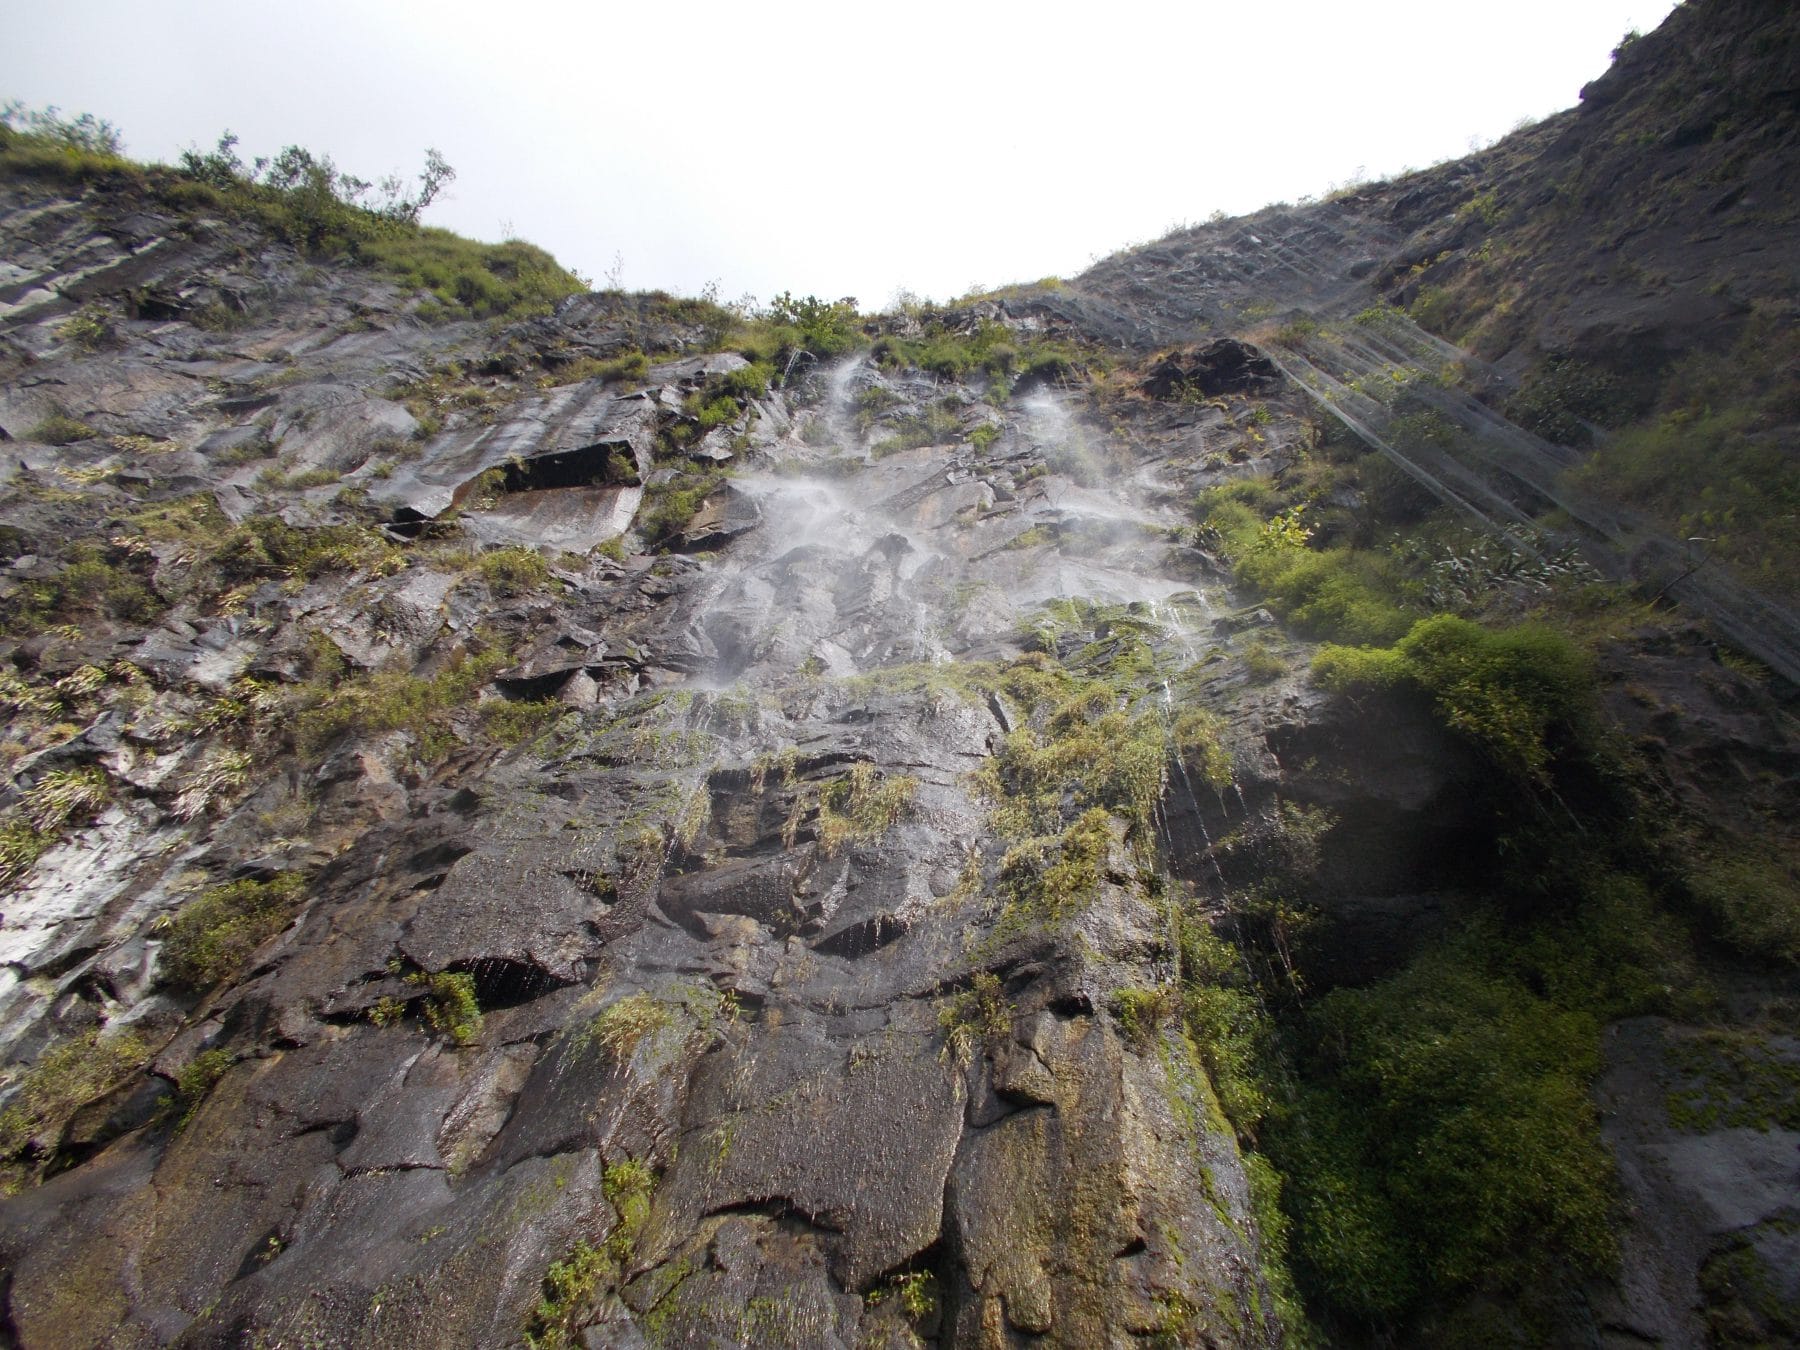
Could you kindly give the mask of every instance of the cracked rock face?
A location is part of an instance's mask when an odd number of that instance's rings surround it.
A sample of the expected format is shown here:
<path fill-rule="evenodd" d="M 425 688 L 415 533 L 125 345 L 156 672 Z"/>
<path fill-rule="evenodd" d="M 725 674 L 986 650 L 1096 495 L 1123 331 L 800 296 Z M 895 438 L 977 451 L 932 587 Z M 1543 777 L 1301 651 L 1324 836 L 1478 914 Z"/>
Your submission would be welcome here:
<path fill-rule="evenodd" d="M 506 367 L 534 349 L 617 351 L 605 308 L 584 301 L 507 333 L 402 321 L 407 302 L 372 276 L 310 272 L 274 249 L 225 288 L 221 259 L 246 243 L 232 227 L 181 237 L 172 219 L 12 201 L 0 225 L 18 245 L 5 334 L 59 380 L 53 408 L 96 434 L 62 449 L 28 440 L 53 403 L 34 382 L 0 388 L 0 423 L 18 443 L 6 521 L 29 541 L 110 513 L 113 533 L 144 530 L 145 506 L 185 502 L 214 535 L 150 537 L 135 563 L 155 613 L 11 648 L 33 679 L 65 679 L 125 659 L 147 693 L 107 709 L 16 767 L 16 795 L 56 767 L 104 766 L 115 796 L 48 849 L 7 898 L 0 1033 L 18 1062 L 95 1029 L 141 1036 L 153 1072 L 123 1075 L 46 1141 L 57 1162 L 0 1208 L 7 1332 L 21 1344 L 516 1344 L 533 1323 L 554 1262 L 593 1263 L 567 1326 L 593 1345 L 1125 1345 L 1159 1335 L 1248 1347 L 1277 1340 L 1239 1148 L 1192 1046 L 1177 1027 L 1125 1034 L 1114 992 L 1165 980 L 1171 962 L 1157 844 L 1112 825 L 1098 870 L 1065 914 L 1026 915 L 995 888 L 1006 847 L 978 774 L 1031 710 L 958 674 L 1017 661 L 1023 624 L 1062 599 L 1133 614 L 1170 670 L 1190 664 L 1223 596 L 1203 555 L 1167 546 L 1206 446 L 1182 437 L 1135 459 L 1060 392 L 1039 387 L 993 411 L 962 389 L 948 442 L 872 457 L 868 446 L 948 391 L 856 358 L 745 405 L 737 425 L 690 447 L 694 463 L 740 462 L 659 558 L 630 554 L 635 518 L 669 475 L 667 433 L 690 395 L 745 364 L 717 354 L 663 361 L 640 387 L 484 378 L 432 429 L 418 423 L 456 368 Z M 168 950 L 205 896 L 290 897 L 218 973 L 175 984 Z M 90 304 L 122 276 L 150 298 L 108 349 L 76 354 L 56 342 L 76 271 Z M 371 724 L 374 692 L 452 680 L 482 660 L 457 702 Z M 286 577 L 256 570 L 289 536 L 337 528 L 347 551 Z M 216 294 L 240 297 L 242 325 L 214 342 L 181 317 Z M 541 549 L 544 578 L 478 571 L 481 549 Z M 228 563 L 247 577 L 224 606 L 196 586 Z M 261 530 L 245 553 L 202 562 L 232 529 Z M 513 708 L 537 718 L 510 746 L 490 732 Z M 79 504 L 40 486 L 71 471 L 92 489 Z M 312 732 L 337 699 L 364 711 Z"/>

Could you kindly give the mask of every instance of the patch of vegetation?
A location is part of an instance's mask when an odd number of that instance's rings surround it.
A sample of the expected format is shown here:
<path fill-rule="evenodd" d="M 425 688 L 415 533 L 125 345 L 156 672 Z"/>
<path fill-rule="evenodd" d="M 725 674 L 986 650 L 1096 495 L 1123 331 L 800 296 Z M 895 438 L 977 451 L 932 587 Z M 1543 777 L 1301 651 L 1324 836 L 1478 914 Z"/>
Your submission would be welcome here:
<path fill-rule="evenodd" d="M 614 1264 L 603 1251 L 583 1240 L 577 1242 L 565 1257 L 552 1263 L 543 1280 L 542 1296 L 525 1329 L 524 1341 L 529 1350 L 564 1350 L 575 1343 L 572 1338 L 578 1316 L 603 1279 L 616 1273 Z"/>
<path fill-rule="evenodd" d="M 608 359 L 585 356 L 556 366 L 539 383 L 544 387 L 554 387 L 592 380 L 598 380 L 605 383 L 642 381 L 647 378 L 650 367 L 649 357 L 642 351 L 632 348 Z"/>
<path fill-rule="evenodd" d="M 753 362 L 785 374 L 797 354 L 804 353 L 822 361 L 844 355 L 864 344 L 854 300 L 824 301 L 813 295 L 797 298 L 785 292 L 772 298 L 765 312 L 742 319 L 722 341 Z"/>
<path fill-rule="evenodd" d="M 893 369 L 915 368 L 949 381 L 962 381 L 973 375 L 985 376 L 990 385 L 990 396 L 1003 398 L 1020 382 L 1063 382 L 1079 370 L 1077 355 L 1072 347 L 1046 338 L 1017 332 L 994 320 L 985 320 L 957 328 L 940 316 L 928 317 L 922 335 L 912 339 L 890 334 L 877 340 L 870 351 L 877 364 Z"/>
<path fill-rule="evenodd" d="M 401 402 L 419 425 L 419 434 L 428 437 L 437 433 L 451 416 L 458 415 L 480 422 L 491 420 L 499 411 L 510 406 L 518 397 L 516 389 L 499 381 L 484 383 L 457 362 L 447 362 L 434 367 L 418 378 L 398 384 L 388 391 L 387 397 Z"/>
<path fill-rule="evenodd" d="M 1286 674 L 1286 663 L 1271 650 L 1263 639 L 1259 638 L 1252 641 L 1245 649 L 1242 658 L 1250 682 L 1259 684 L 1268 683 Z"/>
<path fill-rule="evenodd" d="M 1164 1026 L 1179 1010 L 1180 1000 L 1177 991 L 1170 985 L 1154 988 L 1125 987 L 1115 990 L 1112 999 L 1112 1008 L 1123 1036 L 1141 1050 L 1151 1045 Z"/>
<path fill-rule="evenodd" d="M 1670 1041 L 1667 1060 L 1680 1083 L 1667 1093 L 1666 1103 L 1670 1124 L 1678 1130 L 1701 1133 L 1730 1128 L 1800 1130 L 1800 1064 L 1782 1054 L 1766 1034 L 1755 1030 L 1717 1029 Z"/>
<path fill-rule="evenodd" d="M 184 905 L 163 927 L 157 967 L 165 983 L 200 993 L 241 972 L 257 949 L 289 924 L 304 897 L 307 881 L 298 873 L 284 872 L 266 880 L 246 879 L 210 887 Z"/>
<path fill-rule="evenodd" d="M 355 243 L 354 256 L 385 271 L 406 289 L 428 292 L 431 299 L 419 307 L 418 314 L 425 319 L 497 318 L 517 319 L 548 314 L 559 301 L 588 289 L 579 277 L 562 267 L 549 252 L 519 239 L 486 245 L 435 227 L 418 227 L 413 230 L 364 238 Z"/>
<path fill-rule="evenodd" d="M 57 336 L 80 352 L 94 352 L 113 343 L 115 334 L 106 312 L 95 305 L 87 305 L 57 327 Z"/>
<path fill-rule="evenodd" d="M 195 568 L 193 579 L 198 590 L 214 593 L 271 579 L 309 581 L 330 573 L 365 567 L 381 575 L 399 569 L 405 561 L 400 551 L 375 531 L 361 525 L 293 526 L 273 514 L 248 518 L 215 541 Z"/>
<path fill-rule="evenodd" d="M 53 1161 L 63 1126 L 78 1108 L 103 1095 L 141 1067 L 151 1048 L 132 1030 L 108 1033 L 95 1028 L 42 1052 L 35 1064 L 14 1076 L 9 1100 L 0 1114 L 0 1194 L 11 1194 L 35 1178 Z"/>
<path fill-rule="evenodd" d="M 1800 460 L 1792 452 L 1791 428 L 1800 418 L 1800 334 L 1790 316 L 1762 310 L 1731 352 L 1690 356 L 1668 371 L 1651 414 L 1619 429 L 1581 465 L 1576 478 L 1583 485 L 1640 506 L 1660 518 L 1678 538 L 1698 538 L 1699 557 L 1723 561 L 1749 583 L 1778 596 L 1800 592 L 1800 533 L 1793 526 L 1800 513 Z"/>
<path fill-rule="evenodd" d="M 938 405 L 891 421 L 892 434 L 883 438 L 872 446 L 871 452 L 876 458 L 923 446 L 954 443 L 962 438 L 962 418 L 955 406 Z"/>
<path fill-rule="evenodd" d="M 223 1049 L 212 1049 L 198 1054 L 177 1073 L 174 1095 L 169 1104 L 168 1110 L 176 1116 L 176 1129 L 184 1127 L 199 1109 L 215 1084 L 228 1072 L 235 1062 L 231 1054 Z"/>
<path fill-rule="evenodd" d="M 187 150 L 176 168 L 138 164 L 124 158 L 117 128 L 86 115 L 71 121 L 50 109 L 39 114 L 11 103 L 0 127 L 0 172 L 50 178 L 69 183 L 129 183 L 176 209 L 227 214 L 252 222 L 316 258 L 342 258 L 381 269 L 405 287 L 430 293 L 417 312 L 424 318 L 518 318 L 547 313 L 559 300 L 585 290 L 587 285 L 541 249 L 518 240 L 489 245 L 418 224 L 420 215 L 454 178 L 454 171 L 435 150 L 427 150 L 423 169 L 411 189 L 394 175 L 373 183 L 338 168 L 330 158 L 293 145 L 247 166 L 236 152 L 237 138 L 227 131 L 211 151 Z"/>
<path fill-rule="evenodd" d="M 94 427 L 59 411 L 50 414 L 25 433 L 25 439 L 59 447 L 97 438 L 100 434 Z"/>
<path fill-rule="evenodd" d="M 469 973 L 444 971 L 432 973 L 416 972 L 408 977 L 408 981 L 424 990 L 422 1014 L 427 1026 L 460 1047 L 473 1043 L 480 1035 L 485 1020 L 479 1005 L 474 977 Z"/>
<path fill-rule="evenodd" d="M 725 471 L 714 468 L 684 467 L 666 482 L 648 486 L 636 522 L 636 528 L 649 549 L 665 548 L 671 545 L 686 529 L 706 500 L 728 477 Z"/>
<path fill-rule="evenodd" d="M 445 721 L 445 715 L 474 705 L 476 693 L 508 662 L 505 652 L 492 650 L 479 654 L 460 653 L 444 669 L 429 677 L 388 670 L 329 688 L 313 688 L 306 694 L 312 704 L 301 709 L 293 722 L 296 747 L 304 759 L 315 761 L 343 735 L 377 736 L 392 731 L 405 731 L 416 739 L 416 754 L 423 763 L 441 758 L 456 742 L 456 733 Z"/>
<path fill-rule="evenodd" d="M 864 1295 L 864 1304 L 869 1307 L 877 1307 L 891 1299 L 895 1300 L 906 1317 L 914 1323 L 922 1323 L 937 1312 L 939 1301 L 935 1276 L 929 1271 L 919 1270 L 892 1275 L 885 1284 L 878 1285 Z"/>
<path fill-rule="evenodd" d="M 598 1046 L 616 1061 L 622 1063 L 630 1059 L 642 1039 L 673 1024 L 674 1014 L 671 1006 L 647 993 L 637 993 L 625 997 L 608 1006 L 574 1037 L 572 1044 L 577 1049 L 590 1044 Z"/>
<path fill-rule="evenodd" d="M 1299 1263 L 1312 1290 L 1344 1314 L 1381 1323 L 1402 1318 L 1427 1300 L 1479 1289 L 1522 1288 L 1541 1277 L 1546 1260 L 1586 1275 L 1603 1273 L 1613 1260 L 1611 1159 L 1601 1141 L 1588 1087 L 1598 1068 L 1598 1024 L 1589 1010 L 1557 1006 L 1468 944 L 1432 951 L 1397 976 L 1365 988 L 1333 991 L 1306 1019 L 1300 1086 L 1290 1114 L 1269 1132 L 1269 1148 L 1287 1178 Z"/>
<path fill-rule="evenodd" d="M 484 553 L 477 561 L 475 570 L 492 594 L 501 598 L 511 598 L 536 593 L 548 587 L 551 582 L 549 566 L 541 554 L 533 548 L 515 546 L 495 549 Z"/>
<path fill-rule="evenodd" d="M 1800 870 L 1766 841 L 1714 837 L 1691 844 L 1686 885 L 1723 941 L 1753 959 L 1800 965 Z"/>
<path fill-rule="evenodd" d="M 65 118 L 55 106 L 39 110 L 28 109 L 21 103 L 11 100 L 0 109 L 0 172 L 11 175 L 46 178 L 74 184 L 142 177 L 143 169 L 124 157 L 123 140 L 116 125 L 87 113 Z"/>
<path fill-rule="evenodd" d="M 1270 607 L 1301 633 L 1356 642 L 1390 641 L 1406 631 L 1416 613 L 1404 597 L 1403 578 L 1391 559 L 1343 544 L 1321 549 L 1310 546 L 1316 530 L 1306 522 L 1304 504 L 1266 517 L 1245 498 L 1266 497 L 1266 490 L 1231 486 L 1203 494 L 1199 507 L 1206 537 L 1230 559 L 1237 578 L 1260 593 Z"/>
<path fill-rule="evenodd" d="M 939 1009 L 938 1020 L 945 1037 L 944 1054 L 959 1063 L 967 1063 L 977 1045 L 985 1040 L 1007 1034 L 1011 1029 L 1012 1012 L 999 978 L 990 972 L 983 971 L 975 974 L 969 988 L 957 994 Z"/>
<path fill-rule="evenodd" d="M 1547 784 L 1549 766 L 1560 752 L 1587 744 L 1593 712 L 1593 676 L 1586 656 L 1569 638 L 1546 626 L 1529 624 L 1497 632 L 1449 614 L 1418 621 L 1393 648 L 1323 647 L 1313 660 L 1314 676 L 1328 688 L 1340 690 L 1413 684 L 1430 694 L 1444 723 L 1473 741 L 1503 769 L 1523 781 Z"/>
<path fill-rule="evenodd" d="M 13 594 L 0 601 L 0 629 L 17 634 L 39 631 L 57 624 L 98 616 L 135 624 L 148 623 L 168 606 L 152 587 L 147 573 L 150 562 L 144 551 L 123 542 L 104 546 L 83 540 L 68 547 L 61 571 L 51 577 L 24 581 Z"/>
<path fill-rule="evenodd" d="M 1722 1350 L 1762 1350 L 1766 1347 L 1800 1343 L 1800 1309 L 1784 1294 L 1779 1272 L 1772 1270 L 1756 1246 L 1756 1229 L 1732 1233 L 1722 1249 L 1709 1255 L 1700 1270 L 1699 1286 L 1703 1297 L 1710 1344 Z M 1774 1219 L 1768 1224 L 1784 1234 L 1793 1232 L 1792 1219 Z"/>
<path fill-rule="evenodd" d="M 1615 425 L 1626 412 L 1626 395 L 1618 380 L 1606 371 L 1569 358 L 1551 359 L 1532 372 L 1505 404 L 1506 418 L 1536 435 L 1562 445 L 1584 448 L 1593 443 L 1592 425 Z"/>
<path fill-rule="evenodd" d="M 518 745 L 537 739 L 554 726 L 571 711 L 569 707 L 553 699 L 535 700 L 514 700 L 501 698 L 487 701 L 480 705 L 481 727 L 484 734 L 503 745 Z"/>
<path fill-rule="evenodd" d="M 881 837 L 906 815 L 917 792 L 918 780 L 908 775 L 880 775 L 873 764 L 863 762 L 853 765 L 848 774 L 824 785 L 818 792 L 817 830 L 821 851 L 830 857 L 851 842 L 867 842 Z"/>

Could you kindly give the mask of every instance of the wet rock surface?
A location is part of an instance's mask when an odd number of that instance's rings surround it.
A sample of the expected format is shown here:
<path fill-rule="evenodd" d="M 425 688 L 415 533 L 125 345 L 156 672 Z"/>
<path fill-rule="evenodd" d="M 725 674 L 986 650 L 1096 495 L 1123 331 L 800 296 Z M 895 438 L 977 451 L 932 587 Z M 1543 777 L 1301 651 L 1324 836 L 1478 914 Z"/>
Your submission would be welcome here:
<path fill-rule="evenodd" d="M 513 325 L 434 322 L 374 272 L 314 266 L 236 223 L 184 220 L 148 204 L 2 188 L 0 602 L 42 619 L 0 640 L 17 739 L 0 798 L 38 852 L 0 855 L 0 1037 L 10 1195 L 0 1205 L 0 1340 L 25 1346 L 183 1344 L 726 1346 L 1270 1346 L 1283 1340 L 1249 1138 L 1227 1114 L 1216 1053 L 1177 1012 L 1187 924 L 1243 951 L 1246 895 L 1303 897 L 1311 920 L 1307 998 L 1375 983 L 1456 926 L 1495 885 L 1493 768 L 1419 696 L 1329 696 L 1306 676 L 1313 649 L 1234 587 L 1189 512 L 1201 489 L 1294 473 L 1317 438 L 1304 393 L 1243 329 L 1241 306 L 1274 284 L 1315 304 L 1361 305 L 1462 200 L 1457 182 L 1244 220 L 1113 259 L 1067 290 L 979 301 L 956 324 L 1166 352 L 1105 381 L 949 379 L 864 356 L 797 362 L 761 395 L 740 392 L 749 365 L 644 298 L 590 295 Z M 1727 1287 L 1745 1269 L 1792 1270 L 1793 1130 L 1729 1115 L 1674 1122 L 1667 1101 L 1704 1073 L 1679 1048 L 1711 1033 L 1670 1017 L 1612 1027 L 1598 1097 L 1627 1200 L 1621 1275 L 1587 1289 L 1569 1344 L 1696 1344 L 1716 1316 L 1766 1316 Z M 1601 673 L 1609 713 L 1676 799 L 1730 798 L 1773 832 L 1792 820 L 1793 705 L 1687 630 L 1666 627 L 1620 641 Z M 1780 979 L 1733 992 L 1755 1061 L 1793 1065 Z M 1093 732 L 1048 791 L 1026 792 L 1022 764 L 1071 729 Z M 1219 760 L 1210 770 L 1177 741 L 1183 711 L 1205 710 Z M 63 327 L 87 305 L 105 308 L 114 336 L 87 351 Z M 701 433 L 693 406 L 730 389 L 735 415 Z M 591 373 L 636 351 L 635 375 Z"/>

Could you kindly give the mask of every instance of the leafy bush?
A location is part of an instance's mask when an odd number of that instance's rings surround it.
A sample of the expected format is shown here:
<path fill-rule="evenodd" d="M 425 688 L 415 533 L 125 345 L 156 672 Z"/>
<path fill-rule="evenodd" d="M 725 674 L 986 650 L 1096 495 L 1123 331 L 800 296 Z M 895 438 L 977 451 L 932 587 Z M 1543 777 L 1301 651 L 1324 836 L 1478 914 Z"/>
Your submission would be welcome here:
<path fill-rule="evenodd" d="M 1203 494 L 1197 505 L 1206 531 L 1232 562 L 1237 579 L 1260 592 L 1269 606 L 1304 634 L 1363 643 L 1390 641 L 1404 633 L 1414 617 L 1402 597 L 1404 584 L 1396 566 L 1387 556 L 1343 546 L 1320 549 L 1309 547 L 1314 528 L 1304 523 L 1304 507 L 1296 507 L 1265 517 L 1263 513 L 1279 502 L 1272 489 L 1241 482 Z"/>
<path fill-rule="evenodd" d="M 63 117 L 56 107 L 32 110 L 15 100 L 0 107 L 0 172 L 47 178 L 73 183 L 107 179 L 141 177 L 142 168 L 123 157 L 123 143 L 117 127 L 86 112 L 72 118 Z"/>
<path fill-rule="evenodd" d="M 265 881 L 246 879 L 209 888 L 182 907 L 166 925 L 158 960 L 162 977 L 172 985 L 200 992 L 239 972 L 263 943 L 287 926 L 305 891 L 305 881 L 300 875 L 287 871 Z"/>
<path fill-rule="evenodd" d="M 1592 672 L 1587 658 L 1568 638 L 1549 628 L 1530 624 L 1497 632 L 1448 614 L 1420 620 L 1393 649 L 1322 648 L 1314 659 L 1313 673 L 1327 688 L 1385 687 L 1409 681 L 1429 693 L 1446 724 L 1472 739 L 1501 767 L 1522 781 L 1547 783 L 1548 769 L 1562 744 L 1580 741 L 1588 730 L 1593 696 Z"/>
<path fill-rule="evenodd" d="M 1579 1274 L 1600 1274 L 1614 1258 L 1611 1159 L 1600 1139 L 1588 1085 L 1598 1068 L 1598 1026 L 1590 1014 L 1558 1007 L 1461 951 L 1444 950 L 1371 987 L 1333 991 L 1309 1018 L 1310 1055 L 1291 1117 L 1274 1130 L 1269 1145 L 1287 1178 L 1299 1262 L 1308 1284 L 1344 1314 L 1376 1321 L 1399 1320 L 1424 1302 L 1475 1289 L 1519 1289 L 1542 1277 L 1545 1260 L 1559 1260 Z"/>

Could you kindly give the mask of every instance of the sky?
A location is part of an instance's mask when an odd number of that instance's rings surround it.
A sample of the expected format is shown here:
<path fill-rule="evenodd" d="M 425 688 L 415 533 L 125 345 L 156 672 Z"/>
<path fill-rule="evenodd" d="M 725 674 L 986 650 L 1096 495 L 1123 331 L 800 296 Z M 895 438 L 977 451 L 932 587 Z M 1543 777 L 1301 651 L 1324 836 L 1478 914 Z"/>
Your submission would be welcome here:
<path fill-rule="evenodd" d="M 973 289 L 1080 272 L 1098 258 L 1221 211 L 1232 215 L 1457 156 L 1573 104 L 1627 30 L 1650 31 L 1671 11 L 1671 0 L 1510 0 L 1504 6 L 1420 0 L 1055 4 L 961 3 L 589 3 L 333 0 L 278 5 L 249 0 L 0 0 L 0 97 L 112 120 L 135 158 L 167 161 L 232 129 L 246 159 L 298 143 L 366 179 L 417 172 L 434 146 L 458 176 L 424 220 L 479 238 L 527 237 L 597 284 L 765 300 L 783 290 L 883 308 L 900 293 L 946 300 Z"/>

